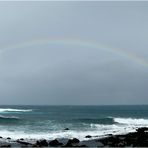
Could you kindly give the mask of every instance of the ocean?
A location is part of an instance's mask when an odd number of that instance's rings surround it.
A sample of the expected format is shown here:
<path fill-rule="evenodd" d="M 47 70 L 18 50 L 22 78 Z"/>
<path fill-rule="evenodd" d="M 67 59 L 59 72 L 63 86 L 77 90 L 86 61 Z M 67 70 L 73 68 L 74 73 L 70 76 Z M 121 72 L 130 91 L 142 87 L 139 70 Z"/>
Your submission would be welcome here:
<path fill-rule="evenodd" d="M 135 131 L 136 128 L 141 127 L 148 127 L 148 105 L 138 105 L 132 106 L 128 106 L 0 106 L 0 136 L 5 137 L 10 137 L 14 139 L 21 138 L 35 139 L 39 139 L 43 138 L 51 140 L 57 138 L 74 138 L 72 137 L 78 138 L 81 140 L 86 140 L 85 136 L 90 135 L 94 138 L 99 138 L 107 136 L 109 134 L 122 134 L 130 132 Z M 69 128 L 69 130 L 64 130 L 65 128 Z"/>

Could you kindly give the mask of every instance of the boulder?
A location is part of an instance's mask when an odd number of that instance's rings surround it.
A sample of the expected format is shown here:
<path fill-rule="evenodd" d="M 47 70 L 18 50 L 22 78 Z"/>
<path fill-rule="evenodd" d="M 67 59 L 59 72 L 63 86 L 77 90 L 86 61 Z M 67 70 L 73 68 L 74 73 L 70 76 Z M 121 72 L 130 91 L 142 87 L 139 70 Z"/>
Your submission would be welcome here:
<path fill-rule="evenodd" d="M 61 143 L 56 139 L 49 142 L 49 144 L 50 146 L 54 147 L 58 146 L 62 146 L 64 144 L 62 143 Z"/>
<path fill-rule="evenodd" d="M 137 132 L 140 133 L 148 132 L 148 128 L 147 127 L 144 127 L 136 129 Z"/>
<path fill-rule="evenodd" d="M 72 147 L 76 144 L 78 144 L 80 142 L 79 139 L 75 138 L 71 139 L 70 138 L 65 146 L 66 147 Z"/>
<path fill-rule="evenodd" d="M 35 145 L 36 145 L 40 147 L 47 147 L 48 146 L 48 142 L 45 140 L 39 140 L 41 141 L 37 141 Z"/>
<path fill-rule="evenodd" d="M 40 143 L 41 146 L 48 146 L 48 142 L 45 140 L 41 140 Z"/>
<path fill-rule="evenodd" d="M 69 128 L 65 128 L 64 130 L 71 130 Z"/>
<path fill-rule="evenodd" d="M 9 144 L 7 145 L 1 145 L 0 147 L 11 147 L 11 145 Z"/>
<path fill-rule="evenodd" d="M 31 143 L 23 141 L 17 140 L 15 141 L 17 142 L 24 145 L 31 145 Z"/>
<path fill-rule="evenodd" d="M 91 135 L 87 135 L 87 136 L 84 137 L 86 138 L 91 138 L 92 136 Z"/>
<path fill-rule="evenodd" d="M 69 142 L 74 143 L 79 143 L 80 142 L 79 139 L 75 138 L 71 139 L 69 139 Z"/>

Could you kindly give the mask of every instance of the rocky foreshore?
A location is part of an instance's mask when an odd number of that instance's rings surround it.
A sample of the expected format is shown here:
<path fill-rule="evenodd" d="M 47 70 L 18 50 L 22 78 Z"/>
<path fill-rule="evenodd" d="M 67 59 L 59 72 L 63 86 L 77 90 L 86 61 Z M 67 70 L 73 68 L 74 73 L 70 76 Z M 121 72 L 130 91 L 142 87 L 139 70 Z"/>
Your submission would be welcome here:
<path fill-rule="evenodd" d="M 85 137 L 89 139 L 85 141 L 80 141 L 80 140 L 76 138 L 70 139 L 63 139 L 45 140 L 46 139 L 38 140 L 31 140 L 33 139 L 27 140 L 22 138 L 17 140 L 14 140 L 9 137 L 6 138 L 0 137 L 0 147 L 148 147 L 148 128 L 144 127 L 136 129 L 136 132 L 129 133 L 124 135 L 108 135 L 107 137 L 99 139 L 93 139 L 95 140 L 90 139 L 92 135 L 88 135 Z"/>

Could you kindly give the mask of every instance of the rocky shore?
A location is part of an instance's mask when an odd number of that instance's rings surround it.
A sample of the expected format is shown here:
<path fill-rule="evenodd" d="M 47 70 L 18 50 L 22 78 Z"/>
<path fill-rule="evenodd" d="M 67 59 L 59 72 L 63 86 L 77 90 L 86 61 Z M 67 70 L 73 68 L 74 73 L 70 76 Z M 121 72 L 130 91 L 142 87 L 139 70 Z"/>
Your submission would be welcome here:
<path fill-rule="evenodd" d="M 47 140 L 43 139 L 39 140 L 27 139 L 27 140 L 22 138 L 20 139 L 14 140 L 9 137 L 6 138 L 0 137 L 0 147 L 148 147 L 148 128 L 145 127 L 141 128 L 136 129 L 136 132 L 130 133 L 123 135 L 108 135 L 107 137 L 99 139 L 95 139 L 93 140 L 91 139 L 91 135 L 88 135 L 85 137 L 89 139 L 85 141 L 80 141 L 80 140 L 76 138 L 70 139 L 61 139 Z"/>

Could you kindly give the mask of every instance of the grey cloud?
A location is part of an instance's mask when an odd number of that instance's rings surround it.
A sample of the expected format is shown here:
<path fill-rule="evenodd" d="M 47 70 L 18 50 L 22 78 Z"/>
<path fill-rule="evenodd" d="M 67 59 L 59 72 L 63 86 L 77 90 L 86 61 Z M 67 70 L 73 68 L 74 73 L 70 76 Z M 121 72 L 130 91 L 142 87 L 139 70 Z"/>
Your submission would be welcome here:
<path fill-rule="evenodd" d="M 118 53 L 87 47 L 83 47 L 68 45 L 42 45 L 36 44 L 31 46 L 26 46 L 16 49 L 7 51 L 0 54 L 0 84 L 1 104 L 96 104 L 143 104 L 148 103 L 147 97 L 148 79 L 148 67 L 139 63 L 134 58 L 122 57 Z M 148 32 L 147 28 L 148 24 L 147 16 L 148 12 L 147 8 L 148 2 L 0 2 L 0 50 L 6 46 L 10 46 L 29 40 L 43 39 L 49 37 L 59 37 L 67 39 L 71 38 L 92 41 L 118 48 L 122 48 L 124 52 L 132 52 L 143 58 L 145 62 L 148 58 L 147 44 Z"/>

